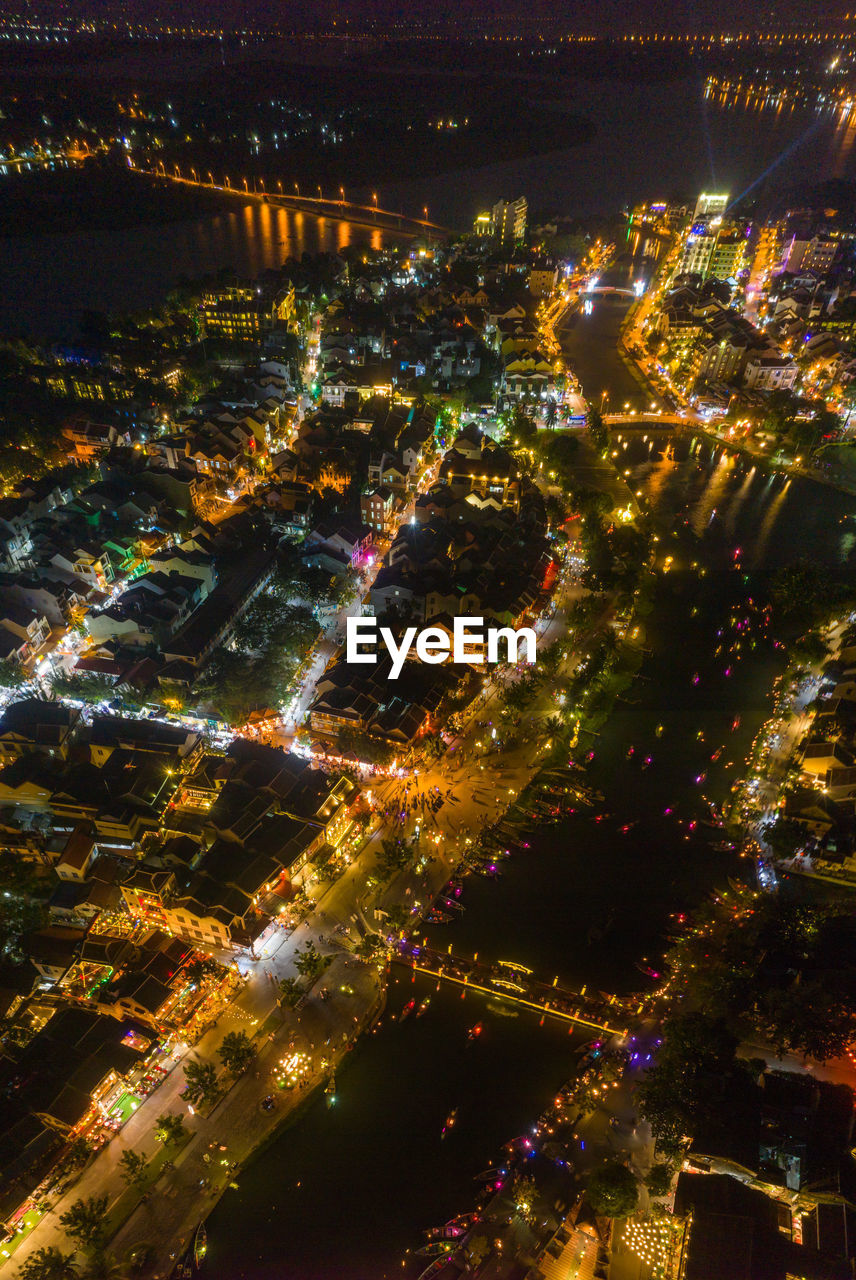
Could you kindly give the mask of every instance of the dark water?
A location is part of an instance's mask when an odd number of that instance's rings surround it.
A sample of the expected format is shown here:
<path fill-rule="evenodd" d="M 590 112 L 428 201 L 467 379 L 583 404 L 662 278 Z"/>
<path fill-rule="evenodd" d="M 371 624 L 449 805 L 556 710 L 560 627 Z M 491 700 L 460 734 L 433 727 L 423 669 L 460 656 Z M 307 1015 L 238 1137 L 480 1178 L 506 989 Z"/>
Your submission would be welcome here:
<path fill-rule="evenodd" d="M 724 106 L 705 98 L 702 77 L 660 84 L 634 85 L 608 81 L 576 82 L 577 107 L 598 125 L 595 139 L 566 151 L 508 161 L 498 161 L 420 181 L 377 187 L 380 205 L 418 215 L 426 204 L 435 220 L 454 227 L 469 228 L 476 213 L 500 197 L 528 196 L 530 213 L 609 214 L 639 200 L 694 198 L 699 191 L 713 188 L 757 199 L 762 212 L 793 183 L 854 176 L 854 128 L 832 113 L 818 115 L 807 110 L 773 112 Z M 355 241 L 380 244 L 379 232 L 257 206 L 245 206 L 190 222 L 28 237 L 25 233 L 0 242 L 0 329 L 69 337 L 83 308 L 123 312 L 152 305 L 182 275 L 193 277 L 226 265 L 245 275 L 278 263 L 289 253 L 334 249 Z"/>
<path fill-rule="evenodd" d="M 817 114 L 806 109 L 774 111 L 728 106 L 706 97 L 704 76 L 662 83 L 630 84 L 607 80 L 575 82 L 575 107 L 598 125 L 596 135 L 584 145 L 545 156 L 496 162 L 431 182 L 401 184 L 385 190 L 386 199 L 415 207 L 425 202 L 454 225 L 469 225 L 476 208 L 503 197 L 528 196 L 530 210 L 565 211 L 571 214 L 612 214 L 625 203 L 691 197 L 704 190 L 730 191 L 733 200 L 744 194 L 765 208 L 796 182 L 814 183 L 832 176 L 846 178 L 854 175 L 854 122 L 832 112 Z"/>
<path fill-rule="evenodd" d="M 628 300 L 619 295 L 602 295 L 590 300 L 591 311 L 576 310 L 557 333 L 568 366 L 579 380 L 586 398 L 605 413 L 621 413 L 625 409 L 648 410 L 652 397 L 618 355 L 616 348 L 620 328 L 630 304 Z M 622 284 L 633 273 L 631 269 L 604 275 L 604 283 Z M 633 262 L 642 266 L 637 258 Z"/>
<path fill-rule="evenodd" d="M 458 923 L 433 930 L 435 940 L 484 958 L 516 959 L 544 974 L 606 990 L 637 990 L 647 981 L 635 965 L 643 956 L 656 963 L 672 913 L 687 909 L 728 876 L 752 871 L 733 854 L 717 848 L 707 801 L 726 799 L 758 726 L 769 713 L 771 682 L 783 663 L 766 633 L 758 603 L 769 570 L 806 554 L 833 567 L 853 563 L 853 536 L 840 517 L 856 511 L 856 501 L 811 483 L 772 477 L 687 435 L 674 441 L 663 434 L 617 442 L 634 488 L 646 494 L 659 528 L 658 555 L 673 557 L 671 572 L 661 576 L 653 610 L 642 622 L 647 656 L 640 675 L 592 746 L 591 781 L 604 792 L 607 817 L 580 816 L 536 834 L 529 851 L 505 863 L 500 881 L 470 880 L 464 890 L 465 915 Z M 423 1230 L 473 1206 L 478 1171 L 494 1164 L 499 1146 L 531 1124 L 569 1072 L 581 1037 L 528 1016 L 503 1017 L 479 998 L 435 991 L 426 1017 L 399 1024 L 389 1017 L 379 1033 L 359 1046 L 338 1081 L 339 1105 L 331 1112 L 320 1104 L 261 1157 L 209 1219 L 209 1276 L 368 1280 L 419 1273 L 405 1250 L 420 1246 Z M 433 987 L 398 973 L 389 1004 L 393 1017 L 413 994 L 418 1000 Z M 441 1143 L 439 1134 L 450 1107 L 460 1107 L 454 1136 Z M 485 1023 L 484 1038 L 470 1045 L 466 1029 L 479 1019 Z"/>
<path fill-rule="evenodd" d="M 292 256 L 338 251 L 351 244 L 365 244 L 374 248 L 404 241 L 394 233 L 255 203 L 229 202 L 222 212 L 193 221 L 158 224 L 0 239 L 0 332 L 19 332 L 61 338 L 73 338 L 81 313 L 88 308 L 120 314 L 158 305 L 182 276 L 193 279 L 226 267 L 243 276 L 254 276 Z"/>

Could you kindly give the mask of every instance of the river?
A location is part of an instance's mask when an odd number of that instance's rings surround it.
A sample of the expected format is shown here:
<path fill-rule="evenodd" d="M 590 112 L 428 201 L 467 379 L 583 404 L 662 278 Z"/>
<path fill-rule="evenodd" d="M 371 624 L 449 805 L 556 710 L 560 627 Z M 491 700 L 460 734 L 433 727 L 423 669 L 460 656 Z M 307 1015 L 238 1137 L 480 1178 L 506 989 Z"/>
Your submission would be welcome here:
<path fill-rule="evenodd" d="M 578 816 L 536 835 L 530 850 L 506 863 L 500 881 L 468 880 L 461 921 L 433 932 L 437 939 L 486 958 L 516 959 L 546 975 L 609 990 L 632 990 L 645 981 L 635 964 L 657 958 L 673 912 L 688 908 L 742 866 L 733 854 L 714 848 L 707 801 L 725 799 L 769 705 L 769 689 L 782 660 L 766 636 L 757 602 L 770 569 L 806 554 L 820 565 L 853 565 L 855 500 L 808 481 L 772 475 L 695 437 L 641 434 L 614 442 L 631 485 L 651 508 L 671 571 L 660 578 L 652 612 L 643 622 L 647 658 L 635 683 L 592 745 L 591 781 L 605 793 L 604 817 Z M 374 1280 L 417 1273 L 422 1231 L 472 1207 L 478 1171 L 494 1164 L 501 1144 L 531 1124 L 569 1073 L 581 1038 L 556 1025 L 408 978 L 395 973 L 386 1017 L 378 1032 L 359 1043 L 338 1081 L 338 1103 L 329 1111 L 319 1099 L 245 1170 L 211 1215 L 205 1275 L 256 1280 Z M 580 90 L 601 125 L 597 142 L 560 156 L 485 168 L 388 193 L 421 204 L 427 193 L 434 217 L 467 219 L 488 199 L 525 191 L 533 204 L 583 211 L 715 184 L 739 192 L 749 185 L 787 151 L 801 156 L 801 176 L 819 177 L 840 140 L 834 123 L 800 113 L 765 122 L 702 104 L 698 84 Z M 0 327 L 30 322 L 66 330 L 84 305 L 126 311 L 156 301 L 175 279 L 229 265 L 246 274 L 306 249 L 336 248 L 371 232 L 249 205 L 190 223 L 5 241 L 0 278 Z M 641 393 L 613 349 L 621 307 L 599 302 L 568 337 L 570 359 L 590 396 L 608 389 L 613 406 Z M 395 1021 L 405 1002 L 433 996 L 425 1018 Z M 460 1112 L 454 1131 L 441 1141 L 443 1122 L 452 1106 Z M 475 1042 L 466 1033 L 477 1020 L 486 1028 Z"/>
<path fill-rule="evenodd" d="M 531 849 L 503 864 L 502 879 L 467 881 L 462 919 L 431 930 L 435 942 L 484 959 L 513 959 L 551 976 L 605 990 L 636 990 L 646 983 L 636 964 L 645 957 L 656 964 L 672 914 L 690 908 L 730 875 L 753 873 L 734 853 L 718 848 L 707 802 L 726 800 L 759 726 L 770 713 L 770 688 L 783 660 L 767 633 L 760 605 L 769 571 L 805 555 L 831 567 L 854 564 L 854 499 L 812 482 L 773 475 L 688 433 L 672 438 L 663 431 L 613 441 L 630 483 L 650 508 L 659 531 L 658 562 L 672 556 L 670 571 L 660 576 L 652 613 L 641 621 L 647 655 L 638 678 L 592 745 L 591 782 L 605 794 L 604 816 L 579 815 L 535 835 Z M 450 990 L 435 991 L 429 981 L 394 972 L 387 1015 L 378 1033 L 359 1044 L 338 1080 L 338 1104 L 330 1111 L 319 1100 L 241 1175 L 239 1191 L 230 1191 L 210 1217 L 208 1275 L 283 1280 L 365 1280 L 418 1275 L 422 1231 L 473 1207 L 479 1170 L 495 1165 L 500 1145 L 530 1125 L 569 1073 L 583 1036 Z M 395 1021 L 406 1000 L 433 996 L 425 1018 Z M 453 1106 L 460 1110 L 455 1131 L 441 1141 L 443 1120 Z M 480 1020 L 484 1035 L 470 1043 L 466 1031 Z"/>
<path fill-rule="evenodd" d="M 254 277 L 266 269 L 280 266 L 286 257 L 338 251 L 353 243 L 378 248 L 407 241 L 399 234 L 254 202 L 242 203 L 225 197 L 223 211 L 191 221 L 156 223 L 112 229 L 84 230 L 0 239 L 0 331 L 71 339 L 83 310 L 90 309 L 119 314 L 159 305 L 168 291 L 183 277 L 191 279 L 228 267 L 243 277 Z"/>
<path fill-rule="evenodd" d="M 533 223 L 542 215 L 613 215 L 620 207 L 640 200 L 694 198 L 700 190 L 713 188 L 751 197 L 761 212 L 795 182 L 814 183 L 833 174 L 846 179 L 855 176 L 854 129 L 833 113 L 817 114 L 804 108 L 774 112 L 724 106 L 705 98 L 703 77 L 659 83 L 629 84 L 608 79 L 575 81 L 576 108 L 597 124 L 594 139 L 564 151 L 506 161 L 489 157 L 483 165 L 420 180 L 377 187 L 380 205 L 418 215 L 427 204 L 435 221 L 455 227 L 469 228 L 476 213 L 501 197 L 527 196 Z M 236 207 L 230 203 L 222 212 L 188 221 L 30 236 L 24 230 L 0 243 L 0 330 L 70 338 L 84 309 L 127 312 L 155 304 L 181 275 L 192 277 L 230 265 L 243 276 L 280 263 L 287 254 L 339 248 L 350 243 L 389 243 L 387 233 L 250 204 Z"/>

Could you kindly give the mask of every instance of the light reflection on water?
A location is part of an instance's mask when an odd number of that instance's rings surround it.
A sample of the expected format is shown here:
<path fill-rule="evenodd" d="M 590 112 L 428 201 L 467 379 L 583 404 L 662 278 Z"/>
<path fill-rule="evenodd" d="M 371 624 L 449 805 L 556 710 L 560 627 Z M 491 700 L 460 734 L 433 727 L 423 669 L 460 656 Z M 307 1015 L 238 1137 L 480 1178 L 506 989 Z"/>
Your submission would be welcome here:
<path fill-rule="evenodd" d="M 74 336 L 79 315 L 86 308 L 121 314 L 157 305 L 181 277 L 195 278 L 225 268 L 247 277 L 281 265 L 286 257 L 323 252 L 335 253 L 354 243 L 378 249 L 387 245 L 408 243 L 406 238 L 381 229 L 250 202 L 192 221 L 6 238 L 0 254 L 0 331 L 19 331 L 65 338 Z"/>

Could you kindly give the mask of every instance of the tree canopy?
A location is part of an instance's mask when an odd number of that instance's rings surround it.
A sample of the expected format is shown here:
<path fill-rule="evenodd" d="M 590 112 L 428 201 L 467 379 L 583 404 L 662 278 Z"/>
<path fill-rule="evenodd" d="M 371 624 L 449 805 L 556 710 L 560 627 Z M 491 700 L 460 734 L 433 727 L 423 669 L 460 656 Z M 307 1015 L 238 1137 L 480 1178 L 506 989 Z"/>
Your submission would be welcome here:
<path fill-rule="evenodd" d="M 586 1197 L 597 1216 L 613 1218 L 627 1217 L 635 1211 L 638 1201 L 638 1183 L 632 1172 L 624 1165 L 614 1159 L 593 1170 L 589 1176 L 586 1185 Z"/>
<path fill-rule="evenodd" d="M 103 1246 L 106 1237 L 108 1197 L 106 1194 L 76 1200 L 59 1219 L 67 1234 L 85 1248 L 97 1251 Z"/>
<path fill-rule="evenodd" d="M 54 1246 L 37 1249 L 27 1257 L 18 1271 L 18 1280 L 78 1280 L 80 1272 L 73 1252 L 66 1254 Z"/>
<path fill-rule="evenodd" d="M 226 1068 L 232 1074 L 237 1076 L 246 1070 L 255 1056 L 255 1051 L 247 1035 L 242 1031 L 226 1033 L 218 1050 L 218 1055 Z"/>

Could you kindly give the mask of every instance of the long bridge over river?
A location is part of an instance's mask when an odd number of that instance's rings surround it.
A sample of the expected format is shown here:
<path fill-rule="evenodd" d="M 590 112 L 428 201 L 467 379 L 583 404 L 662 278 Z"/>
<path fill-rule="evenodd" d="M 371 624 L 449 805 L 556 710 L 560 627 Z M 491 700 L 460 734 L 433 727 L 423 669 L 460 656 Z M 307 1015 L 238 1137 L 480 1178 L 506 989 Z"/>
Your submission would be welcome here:
<path fill-rule="evenodd" d="M 630 999 L 599 992 L 587 994 L 585 986 L 579 992 L 559 986 L 557 977 L 552 984 L 541 981 L 522 965 L 503 961 L 492 964 L 479 962 L 477 954 L 472 960 L 453 954 L 450 948 L 446 953 L 426 946 L 408 944 L 406 949 L 393 959 L 412 970 L 413 974 L 421 973 L 462 988 L 462 999 L 468 991 L 510 1002 L 546 1017 L 554 1018 L 603 1035 L 626 1035 L 630 1020 L 643 1012 L 639 999 Z"/>
<path fill-rule="evenodd" d="M 263 180 L 258 180 L 261 190 L 244 178 L 238 185 L 233 185 L 228 177 L 217 183 L 212 174 L 191 168 L 189 177 L 176 166 L 172 172 L 161 162 L 154 170 L 133 166 L 134 171 L 150 178 L 202 189 L 240 198 L 243 202 L 252 201 L 330 219 L 437 240 L 444 239 L 453 234 L 451 229 L 431 221 L 427 217 L 419 218 L 379 207 L 376 195 L 371 206 L 346 199 L 344 187 L 338 188 L 340 199 L 324 197 L 320 187 L 316 188 L 318 195 L 312 196 L 300 191 L 300 184 L 294 183 L 295 193 L 284 192 L 280 181 L 275 184 L 277 190 L 266 190 Z"/>

